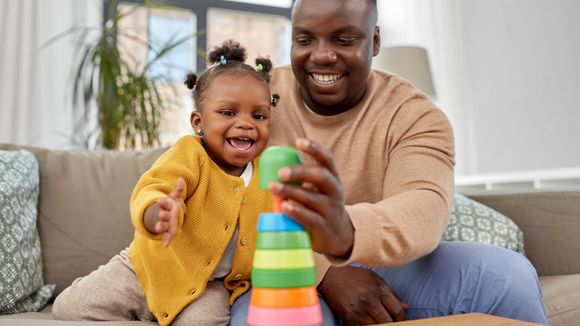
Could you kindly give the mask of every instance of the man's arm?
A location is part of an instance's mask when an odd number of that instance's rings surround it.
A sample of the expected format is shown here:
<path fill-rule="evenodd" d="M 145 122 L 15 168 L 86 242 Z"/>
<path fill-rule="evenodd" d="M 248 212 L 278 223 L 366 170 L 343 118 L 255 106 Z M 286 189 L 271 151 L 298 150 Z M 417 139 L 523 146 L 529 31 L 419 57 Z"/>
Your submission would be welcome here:
<path fill-rule="evenodd" d="M 342 266 L 354 261 L 371 266 L 397 266 L 421 257 L 435 248 L 447 223 L 453 189 L 453 141 L 451 129 L 445 116 L 439 110 L 425 110 L 424 114 L 409 118 L 403 114 L 399 115 L 400 123 L 408 125 L 400 134 L 391 135 L 393 147 L 389 154 L 389 165 L 383 180 L 383 200 L 377 203 L 364 203 L 343 207 L 344 212 L 332 215 L 327 213 L 339 211 L 340 196 L 332 199 L 317 196 L 313 201 L 303 201 L 309 194 L 298 187 L 283 185 L 272 186 L 273 192 L 288 199 L 290 206 L 284 206 L 289 214 L 301 222 L 311 220 L 310 227 L 327 227 L 332 230 L 332 223 L 324 224 L 319 222 L 334 219 L 343 219 L 345 215 L 352 223 L 333 223 L 346 226 L 343 231 L 353 230 L 355 236 L 342 238 L 339 232 L 310 232 L 313 237 L 330 234 L 328 244 L 340 240 L 347 250 L 322 251 L 336 265 Z M 356 323 L 384 322 L 405 318 L 400 312 L 407 306 L 400 302 L 384 281 L 379 281 L 373 272 L 352 267 L 331 267 L 325 262 L 317 264 L 319 276 L 325 276 L 318 288 L 336 314 L 346 321 Z M 302 141 L 297 143 L 298 149 L 318 159 L 319 167 L 293 167 L 290 173 L 286 172 L 281 175 L 283 180 L 308 182 L 324 196 L 342 195 L 341 191 L 325 192 L 328 187 L 337 186 L 342 188 L 334 168 L 332 155 L 315 143 Z M 312 248 L 324 250 L 324 245 Z M 354 310 L 362 313 L 353 315 Z M 377 320 L 376 316 L 384 316 Z"/>

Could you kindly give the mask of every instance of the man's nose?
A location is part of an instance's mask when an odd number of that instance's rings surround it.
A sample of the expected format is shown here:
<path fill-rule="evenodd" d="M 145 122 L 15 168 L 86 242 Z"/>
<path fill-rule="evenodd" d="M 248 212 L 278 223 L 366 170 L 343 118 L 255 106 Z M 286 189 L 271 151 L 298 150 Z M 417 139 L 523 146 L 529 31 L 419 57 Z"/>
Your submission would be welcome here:
<path fill-rule="evenodd" d="M 337 54 L 330 45 L 326 42 L 319 42 L 313 50 L 311 54 L 311 60 L 315 63 L 321 65 L 326 65 L 335 63 L 337 60 Z"/>

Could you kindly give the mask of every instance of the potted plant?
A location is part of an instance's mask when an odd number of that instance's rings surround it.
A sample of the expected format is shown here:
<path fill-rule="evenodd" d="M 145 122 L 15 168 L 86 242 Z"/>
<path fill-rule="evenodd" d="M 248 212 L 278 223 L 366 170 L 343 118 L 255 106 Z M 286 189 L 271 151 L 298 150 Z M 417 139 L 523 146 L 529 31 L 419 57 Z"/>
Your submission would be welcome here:
<path fill-rule="evenodd" d="M 119 12 L 117 0 L 111 0 L 109 18 L 99 29 L 95 39 L 88 37 L 96 32 L 94 27 L 74 27 L 54 38 L 50 42 L 63 36 L 72 34 L 80 40 L 80 57 L 75 69 L 72 84 L 72 98 L 73 108 L 81 110 L 75 130 L 75 140 L 87 148 L 98 148 L 131 150 L 136 148 L 143 149 L 159 146 L 159 128 L 162 112 L 167 104 L 159 89 L 161 84 L 171 85 L 165 82 L 162 75 L 152 76 L 148 72 L 156 62 L 163 59 L 182 44 L 192 38 L 192 34 L 185 37 L 171 37 L 162 44 L 153 44 L 149 39 L 145 40 L 139 38 L 129 30 L 122 30 L 119 23 L 135 11 Z M 140 63 L 127 60 L 128 56 L 119 49 L 118 43 L 119 35 L 140 43 L 154 54 Z M 155 4 L 151 1 L 145 1 L 145 7 L 149 10 L 154 7 L 168 7 L 167 5 Z"/>

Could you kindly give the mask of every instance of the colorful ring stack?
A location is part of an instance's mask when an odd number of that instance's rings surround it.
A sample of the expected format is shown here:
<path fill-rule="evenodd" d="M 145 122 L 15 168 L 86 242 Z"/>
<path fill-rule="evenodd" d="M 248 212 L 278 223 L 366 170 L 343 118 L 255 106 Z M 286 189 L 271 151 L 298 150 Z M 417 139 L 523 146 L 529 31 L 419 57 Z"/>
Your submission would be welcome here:
<path fill-rule="evenodd" d="M 280 325 L 285 326 L 310 325 L 322 325 L 322 316 L 315 285 L 316 281 L 316 272 L 309 235 L 302 226 L 287 215 L 279 211 L 280 198 L 274 198 L 274 213 L 263 213 L 259 216 L 257 240 L 252 272 L 252 288 L 251 301 L 248 313 L 248 324 L 252 326 Z M 260 159 L 260 187 L 267 189 L 270 182 L 275 181 L 279 182 L 277 172 L 281 167 L 301 164 L 298 154 L 294 149 L 287 147 L 269 147 L 262 155 Z"/>

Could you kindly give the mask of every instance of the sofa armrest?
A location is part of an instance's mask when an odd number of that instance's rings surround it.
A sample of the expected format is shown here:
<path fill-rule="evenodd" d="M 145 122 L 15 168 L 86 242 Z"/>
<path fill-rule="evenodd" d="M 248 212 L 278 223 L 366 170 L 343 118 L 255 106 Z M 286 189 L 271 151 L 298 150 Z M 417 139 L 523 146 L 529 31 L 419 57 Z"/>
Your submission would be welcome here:
<path fill-rule="evenodd" d="M 523 192 L 507 192 L 471 193 L 465 194 L 475 200 L 491 207 L 509 217 L 523 230 L 526 254 L 540 275 L 555 275 L 580 273 L 580 261 L 579 257 L 580 251 L 580 190 L 531 190 Z"/>

